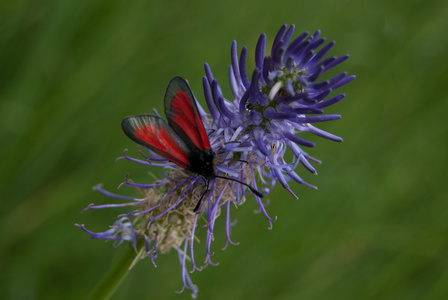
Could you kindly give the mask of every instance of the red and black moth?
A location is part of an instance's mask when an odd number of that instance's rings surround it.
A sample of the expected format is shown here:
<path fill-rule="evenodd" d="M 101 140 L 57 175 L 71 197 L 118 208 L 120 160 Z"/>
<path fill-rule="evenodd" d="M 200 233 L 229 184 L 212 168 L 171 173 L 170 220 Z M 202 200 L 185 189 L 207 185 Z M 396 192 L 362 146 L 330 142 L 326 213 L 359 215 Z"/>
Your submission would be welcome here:
<path fill-rule="evenodd" d="M 143 114 L 124 118 L 121 123 L 123 131 L 127 136 L 138 144 L 147 148 L 166 158 L 184 169 L 202 176 L 207 180 L 215 178 L 221 178 L 236 181 L 246 186 L 255 194 L 260 197 L 263 195 L 247 184 L 235 179 L 216 175 L 213 164 L 214 155 L 193 95 L 188 83 L 182 77 L 173 77 L 167 88 L 164 100 L 165 112 L 168 123 L 160 117 L 149 114 Z M 198 209 L 201 201 L 200 199 L 194 211 Z"/>

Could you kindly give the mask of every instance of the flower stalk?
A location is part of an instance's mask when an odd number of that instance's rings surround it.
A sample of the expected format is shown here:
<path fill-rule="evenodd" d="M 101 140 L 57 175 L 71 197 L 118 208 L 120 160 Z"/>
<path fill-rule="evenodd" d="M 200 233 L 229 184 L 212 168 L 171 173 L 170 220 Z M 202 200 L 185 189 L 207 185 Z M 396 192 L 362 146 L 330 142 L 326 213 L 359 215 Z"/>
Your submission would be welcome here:
<path fill-rule="evenodd" d="M 134 249 L 130 246 L 123 255 L 117 262 L 109 271 L 97 285 L 88 297 L 88 299 L 93 300 L 107 300 L 111 298 L 129 272 L 129 271 L 134 260 L 132 255 L 135 255 Z"/>

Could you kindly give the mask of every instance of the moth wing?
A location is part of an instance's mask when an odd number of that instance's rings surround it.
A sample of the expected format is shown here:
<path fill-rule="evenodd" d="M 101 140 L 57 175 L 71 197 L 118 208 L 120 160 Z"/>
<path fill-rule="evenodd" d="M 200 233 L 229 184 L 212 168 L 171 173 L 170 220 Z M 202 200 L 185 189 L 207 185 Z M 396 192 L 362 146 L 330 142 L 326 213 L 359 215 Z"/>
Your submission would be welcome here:
<path fill-rule="evenodd" d="M 187 168 L 189 161 L 188 156 L 191 151 L 190 149 L 179 136 L 162 118 L 148 114 L 141 114 L 143 115 L 130 116 L 123 119 L 121 123 L 123 131 L 127 136 L 138 144 L 147 148 L 166 158 L 176 164 L 183 168 Z"/>
<path fill-rule="evenodd" d="M 191 148 L 195 147 L 202 151 L 211 149 L 208 137 L 205 130 L 202 120 L 197 107 L 196 101 L 188 84 L 182 77 L 174 77 L 171 80 L 167 88 L 164 101 L 165 109 L 165 113 L 169 124 L 184 142 Z"/>

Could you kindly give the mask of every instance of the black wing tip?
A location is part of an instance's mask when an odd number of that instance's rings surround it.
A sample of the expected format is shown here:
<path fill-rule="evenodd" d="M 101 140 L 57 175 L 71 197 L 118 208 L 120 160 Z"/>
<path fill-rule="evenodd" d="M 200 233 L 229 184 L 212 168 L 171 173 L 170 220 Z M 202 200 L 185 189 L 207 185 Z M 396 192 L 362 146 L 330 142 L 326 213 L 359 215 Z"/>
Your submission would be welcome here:
<path fill-rule="evenodd" d="M 124 131 L 126 131 L 126 129 L 132 128 L 131 121 L 133 119 L 135 119 L 142 115 L 130 115 L 132 116 L 127 116 L 122 119 L 121 122 L 121 126 Z"/>
<path fill-rule="evenodd" d="M 127 116 L 122 119 L 122 122 L 129 119 L 133 118 L 146 117 L 161 119 L 160 117 L 153 114 L 139 114 L 137 115 L 133 115 Z"/>
<path fill-rule="evenodd" d="M 167 123 L 163 119 L 155 115 L 149 114 L 140 114 L 138 115 L 133 115 L 125 117 L 121 120 L 121 125 L 122 129 L 126 132 L 126 130 L 130 132 L 134 131 L 133 130 L 133 126 L 131 120 L 139 119 L 144 118 L 153 119 L 153 121 L 156 121 L 160 123 L 160 119 L 163 123 Z"/>
<path fill-rule="evenodd" d="M 188 84 L 187 81 L 187 80 L 180 76 L 175 76 L 173 77 L 172 77 L 169 84 L 171 84 L 173 81 L 173 83 L 180 82 Z"/>
<path fill-rule="evenodd" d="M 176 76 L 172 78 L 171 79 L 167 87 L 166 93 L 166 97 L 170 91 L 176 91 L 180 89 L 188 92 L 192 95 L 191 89 L 189 84 L 187 81 L 187 80 L 180 76 Z M 172 97 L 175 95 L 174 94 L 170 96 Z"/>
<path fill-rule="evenodd" d="M 134 117 L 135 116 L 127 116 L 121 120 L 121 127 L 125 134 L 128 135 L 128 133 L 132 127 L 130 123 L 130 119 Z"/>

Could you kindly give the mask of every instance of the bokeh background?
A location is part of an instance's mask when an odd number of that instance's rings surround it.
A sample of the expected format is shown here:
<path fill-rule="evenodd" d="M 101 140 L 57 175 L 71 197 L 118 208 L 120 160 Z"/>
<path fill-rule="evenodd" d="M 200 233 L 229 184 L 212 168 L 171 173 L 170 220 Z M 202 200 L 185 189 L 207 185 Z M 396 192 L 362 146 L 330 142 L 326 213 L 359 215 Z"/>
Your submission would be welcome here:
<path fill-rule="evenodd" d="M 114 191 L 127 173 L 140 182 L 151 180 L 146 169 L 126 161 L 114 161 L 126 147 L 135 155 L 139 148 L 121 133 L 120 120 L 127 115 L 151 112 L 153 106 L 161 110 L 165 88 L 170 78 L 179 75 L 188 79 L 199 100 L 203 103 L 202 90 L 203 63 L 208 61 L 226 94 L 230 97 L 227 72 L 230 61 L 230 43 L 235 39 L 240 47 L 248 45 L 248 69 L 253 69 L 253 54 L 259 34 L 266 32 L 269 46 L 281 24 L 296 24 L 295 37 L 303 31 L 321 29 L 323 36 L 338 42 L 330 55 L 350 54 L 351 58 L 336 69 L 358 75 L 357 79 L 340 90 L 348 95 L 342 102 L 327 109 L 328 113 L 342 114 L 343 118 L 320 127 L 345 138 L 340 144 L 307 135 L 317 146 L 308 152 L 324 162 L 317 166 L 319 176 L 301 172 L 306 180 L 320 188 L 316 191 L 296 184 L 292 187 L 301 199 L 295 200 L 279 186 L 270 196 L 269 214 L 279 218 L 270 231 L 264 216 L 252 213 L 257 208 L 252 198 L 232 213 L 238 224 L 233 228 L 232 239 L 241 243 L 221 252 L 225 242 L 223 218 L 216 223 L 213 261 L 221 264 L 192 274 L 193 281 L 199 286 L 199 299 L 446 299 L 448 295 L 448 214 L 447 163 L 448 1 L 320 1 L 146 1 L 88 0 L 44 1 L 19 0 L 0 2 L 0 200 L 0 299 L 83 299 L 126 250 L 126 244 L 116 249 L 110 243 L 95 241 L 73 224 L 80 223 L 95 231 L 105 231 L 123 210 L 113 209 L 80 213 L 89 203 L 107 203 L 111 201 L 91 188 L 102 181 L 105 188 Z M 156 269 L 149 260 L 141 261 L 130 273 L 112 299 L 190 299 L 189 290 L 179 295 L 174 292 L 182 287 L 177 253 L 173 252 L 158 257 Z M 124 187 L 122 193 L 133 193 Z"/>

